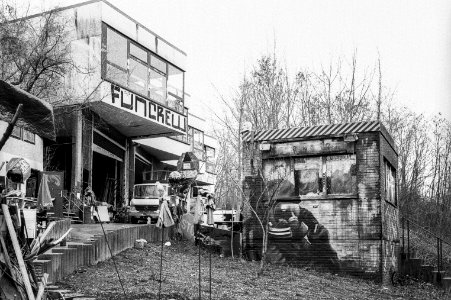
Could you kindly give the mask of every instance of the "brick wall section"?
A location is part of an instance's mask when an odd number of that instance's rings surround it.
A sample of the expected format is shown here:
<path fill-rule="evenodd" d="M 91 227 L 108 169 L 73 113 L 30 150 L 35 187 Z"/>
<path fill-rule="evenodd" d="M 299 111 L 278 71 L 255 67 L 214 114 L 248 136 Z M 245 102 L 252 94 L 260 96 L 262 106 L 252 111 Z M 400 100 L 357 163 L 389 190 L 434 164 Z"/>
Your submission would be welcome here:
<path fill-rule="evenodd" d="M 383 258 L 382 265 L 383 275 L 382 279 L 383 283 L 390 283 L 390 271 L 398 268 L 399 243 L 399 232 L 400 224 L 398 207 L 386 201 L 385 188 L 386 190 L 385 182 L 386 170 L 382 166 L 380 175 L 381 181 L 381 202 L 382 220 L 384 225 L 382 228 L 382 254 Z M 381 163 L 387 160 L 397 171 L 398 165 L 397 155 L 393 147 L 393 143 L 382 134 L 380 136 L 381 151 L 380 156 Z"/>
<path fill-rule="evenodd" d="M 357 169 L 357 185 L 358 197 L 341 199 L 312 199 L 305 200 L 293 199 L 294 202 L 301 202 L 301 207 L 312 213 L 320 225 L 324 227 L 323 235 L 327 235 L 329 240 L 317 246 L 320 251 L 302 252 L 300 259 L 328 264 L 338 258 L 341 271 L 351 273 L 368 276 L 380 280 L 388 273 L 386 266 L 395 264 L 392 248 L 393 242 L 386 244 L 382 239 L 383 233 L 397 229 L 397 209 L 392 206 L 388 208 L 380 198 L 384 187 L 382 179 L 383 161 L 383 155 L 390 156 L 390 161 L 397 162 L 397 156 L 386 140 L 381 141 L 382 136 L 379 132 L 359 133 L 355 146 Z M 251 204 L 255 205 L 255 199 L 261 191 L 263 180 L 258 180 L 258 174 L 262 167 L 262 156 L 256 144 L 252 154 L 252 149 L 248 142 L 244 148 L 243 155 L 244 191 Z M 243 250 L 261 249 L 261 231 L 259 223 L 244 205 Z M 287 247 L 283 251 L 299 251 L 299 247 L 295 249 L 287 243 Z M 251 157 L 253 158 L 254 170 L 252 175 Z M 389 220 L 386 225 L 383 220 Z M 382 210 L 386 211 L 383 217 Z"/>

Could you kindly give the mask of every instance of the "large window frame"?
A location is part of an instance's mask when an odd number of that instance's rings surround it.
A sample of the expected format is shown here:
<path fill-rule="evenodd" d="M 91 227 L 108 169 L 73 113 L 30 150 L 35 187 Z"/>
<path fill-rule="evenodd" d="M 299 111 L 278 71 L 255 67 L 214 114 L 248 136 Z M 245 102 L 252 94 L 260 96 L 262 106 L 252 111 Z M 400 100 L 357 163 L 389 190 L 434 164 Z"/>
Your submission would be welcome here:
<path fill-rule="evenodd" d="M 384 193 L 385 197 L 385 201 L 395 206 L 395 208 L 398 204 L 397 197 L 398 199 L 397 184 L 397 173 L 396 169 L 392 166 L 388 160 L 384 158 L 384 169 L 385 179 L 384 177 L 385 185 Z"/>
<path fill-rule="evenodd" d="M 294 167 L 295 189 L 296 194 L 302 198 L 321 197 L 333 198 L 336 197 L 357 197 L 357 159 L 355 154 L 328 154 L 327 155 L 300 157 L 294 158 Z M 300 192 L 303 188 L 306 194 L 301 194 Z M 304 183 L 300 180 L 304 178 Z M 303 170 L 305 174 L 301 174 Z"/>
<path fill-rule="evenodd" d="M 112 82 L 134 93 L 141 95 L 166 107 L 182 113 L 185 111 L 184 104 L 185 72 L 181 69 L 167 61 L 155 53 L 135 42 L 105 23 L 102 23 L 102 79 Z M 118 65 L 117 63 L 120 59 L 114 60 L 108 56 L 109 32 L 114 32 L 115 37 L 123 38 L 127 44 L 125 58 L 127 62 L 125 69 L 124 64 Z M 177 70 L 177 74 L 181 74 L 182 82 L 181 90 L 177 93 L 170 92 L 168 83 L 170 82 L 169 70 Z M 139 78 L 132 67 L 133 63 L 136 66 L 144 66 L 148 70 L 142 87 L 136 84 Z M 112 75 L 113 69 L 116 73 Z M 157 83 L 159 78 L 161 83 Z M 131 81 L 134 77 L 135 81 Z"/>

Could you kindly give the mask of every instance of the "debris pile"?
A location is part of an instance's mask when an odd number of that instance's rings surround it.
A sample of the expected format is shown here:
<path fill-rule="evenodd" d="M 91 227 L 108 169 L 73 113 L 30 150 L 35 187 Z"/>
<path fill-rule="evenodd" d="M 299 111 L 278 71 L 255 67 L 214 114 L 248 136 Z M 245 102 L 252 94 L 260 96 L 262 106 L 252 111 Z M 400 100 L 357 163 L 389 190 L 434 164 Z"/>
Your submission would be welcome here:
<path fill-rule="evenodd" d="M 66 238 L 70 231 L 70 229 L 59 238 L 55 240 L 47 237 L 56 223 L 51 221 L 45 228 L 38 229 L 36 225 L 32 226 L 31 233 L 26 211 L 26 209 L 22 209 L 15 203 L 7 204 L 7 197 L 2 197 L 1 202 L 0 227 L 0 299 L 14 299 L 35 300 L 48 299 L 45 290 L 47 282 L 48 274 L 37 275 L 31 262 L 39 255 L 61 243 Z"/>

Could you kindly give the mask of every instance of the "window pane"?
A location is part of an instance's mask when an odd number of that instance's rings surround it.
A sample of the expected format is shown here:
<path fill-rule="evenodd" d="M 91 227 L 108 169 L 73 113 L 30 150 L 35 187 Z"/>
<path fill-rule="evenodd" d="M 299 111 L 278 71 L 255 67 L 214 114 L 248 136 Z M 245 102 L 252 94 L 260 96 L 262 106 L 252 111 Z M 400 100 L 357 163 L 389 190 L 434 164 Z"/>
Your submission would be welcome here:
<path fill-rule="evenodd" d="M 387 162 L 385 162 L 385 166 L 386 184 L 386 200 L 396 205 L 396 172 L 394 168 Z"/>
<path fill-rule="evenodd" d="M 127 42 L 126 38 L 125 38 L 109 28 L 107 30 L 107 60 L 112 63 L 113 63 L 122 68 L 127 69 L 127 60 L 128 56 L 127 51 Z"/>
<path fill-rule="evenodd" d="M 148 95 L 147 94 L 147 66 L 131 58 L 130 63 L 130 70 L 129 85 L 131 89 L 142 94 Z"/>
<path fill-rule="evenodd" d="M 188 127 L 187 136 L 187 140 L 188 144 L 193 145 L 193 128 L 189 126 Z"/>
<path fill-rule="evenodd" d="M 180 99 L 175 97 L 170 94 L 168 94 L 167 99 L 168 104 L 167 105 L 171 108 L 179 112 L 183 113 L 183 109 L 184 109 L 183 105 L 183 101 Z"/>
<path fill-rule="evenodd" d="M 141 48 L 132 43 L 130 43 L 130 54 L 139 59 L 142 61 L 147 63 L 147 52 Z"/>
<path fill-rule="evenodd" d="M 183 72 L 179 69 L 170 65 L 168 67 L 168 92 L 172 93 L 173 95 L 183 99 Z"/>
<path fill-rule="evenodd" d="M 107 78 L 125 87 L 127 86 L 127 73 L 124 71 L 115 67 L 115 66 L 108 64 L 107 65 Z"/>
<path fill-rule="evenodd" d="M 12 131 L 11 136 L 19 139 L 22 139 L 22 129 L 20 127 L 14 126 Z"/>
<path fill-rule="evenodd" d="M 212 162 L 214 162 L 215 154 L 215 149 L 211 147 L 207 146 L 204 148 L 206 149 L 206 153 L 207 161 Z"/>
<path fill-rule="evenodd" d="M 338 155 L 336 156 L 330 156 L 326 157 L 326 163 L 328 182 L 328 194 L 355 194 L 357 185 L 356 182 L 356 155 Z"/>
<path fill-rule="evenodd" d="M 165 62 L 157 57 L 153 55 L 151 55 L 151 66 L 163 73 L 166 74 L 167 72 L 166 66 L 167 66 L 166 62 Z"/>
<path fill-rule="evenodd" d="M 266 196 L 266 200 L 270 200 L 275 198 L 292 196 L 295 195 L 295 186 L 292 173 L 292 168 L 290 159 L 273 159 L 269 160 L 265 160 L 263 163 L 263 175 L 266 181 L 267 191 Z"/>
<path fill-rule="evenodd" d="M 149 84 L 150 98 L 158 102 L 166 104 L 166 80 L 165 76 L 151 69 L 150 70 Z"/>
<path fill-rule="evenodd" d="M 298 191 L 298 195 L 312 196 L 321 194 L 323 192 L 322 181 L 322 157 L 314 157 L 312 158 L 297 158 L 295 161 L 296 190 Z"/>
<path fill-rule="evenodd" d="M 193 129 L 194 133 L 194 148 L 200 149 L 203 150 L 203 132 L 199 130 L 195 129 Z"/>
<path fill-rule="evenodd" d="M 35 134 L 27 130 L 23 129 L 23 140 L 34 144 L 35 142 Z"/>

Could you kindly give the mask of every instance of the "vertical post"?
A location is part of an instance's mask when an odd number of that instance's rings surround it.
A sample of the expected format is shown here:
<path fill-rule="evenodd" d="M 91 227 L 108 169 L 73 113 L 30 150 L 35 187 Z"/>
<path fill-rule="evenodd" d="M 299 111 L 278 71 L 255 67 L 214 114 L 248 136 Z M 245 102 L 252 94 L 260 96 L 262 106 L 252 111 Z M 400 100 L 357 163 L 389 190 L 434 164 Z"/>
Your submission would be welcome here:
<path fill-rule="evenodd" d="M 201 256 L 200 241 L 198 241 L 198 258 L 199 264 L 198 268 L 199 276 L 199 289 L 198 287 L 199 293 L 199 300 L 201 300 Z"/>
<path fill-rule="evenodd" d="M 410 222 L 407 218 L 407 251 L 408 257 L 410 260 Z"/>
<path fill-rule="evenodd" d="M 164 225 L 162 225 L 161 238 L 161 247 L 160 260 L 160 264 L 159 289 L 158 299 L 161 299 L 161 295 L 162 279 L 162 268 L 163 258 L 164 240 Z"/>
<path fill-rule="evenodd" d="M 35 298 L 31 285 L 29 275 L 25 263 L 23 259 L 21 248 L 18 241 L 14 226 L 12 222 L 11 216 L 9 212 L 9 207 L 5 204 L 1 204 L 3 213 L 11 240 L 19 267 L 22 278 L 28 298 L 28 300 L 34 300 Z"/>
<path fill-rule="evenodd" d="M 23 104 L 21 103 L 17 106 L 16 111 L 11 121 L 12 122 L 9 122 L 7 127 L 0 141 L 0 151 L 10 136 L 18 119 L 21 114 L 23 108 Z"/>
<path fill-rule="evenodd" d="M 73 113 L 72 118 L 72 126 L 73 130 L 72 135 L 72 143 L 73 141 L 72 150 L 72 163 L 73 161 L 71 176 L 72 191 L 75 193 L 79 192 L 83 194 L 82 187 L 82 180 L 83 158 L 83 149 L 82 151 L 83 143 L 82 139 L 83 135 L 83 117 L 82 113 L 81 108 L 77 108 Z"/>
<path fill-rule="evenodd" d="M 437 270 L 439 274 L 440 272 L 440 240 L 441 239 L 437 238 Z"/>
<path fill-rule="evenodd" d="M 211 300 L 211 251 L 214 249 L 211 249 L 211 234 L 210 237 L 210 244 L 209 242 L 210 248 L 210 297 L 209 299 Z"/>
<path fill-rule="evenodd" d="M 402 251 L 404 255 L 405 253 L 405 220 L 403 216 L 401 221 L 402 223 Z"/>

